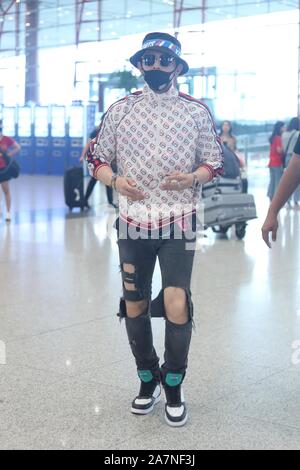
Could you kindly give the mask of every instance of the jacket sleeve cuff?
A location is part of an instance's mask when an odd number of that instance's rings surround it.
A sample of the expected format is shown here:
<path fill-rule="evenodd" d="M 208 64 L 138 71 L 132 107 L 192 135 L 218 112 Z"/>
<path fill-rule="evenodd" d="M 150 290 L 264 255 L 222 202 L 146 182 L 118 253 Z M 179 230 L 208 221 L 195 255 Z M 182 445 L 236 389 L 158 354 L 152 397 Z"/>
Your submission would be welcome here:
<path fill-rule="evenodd" d="M 210 174 L 210 181 L 218 175 L 223 173 L 223 171 L 222 167 L 220 167 L 216 169 L 211 165 L 207 164 L 201 164 L 199 168 L 205 168 Z"/>
<path fill-rule="evenodd" d="M 97 179 L 97 175 L 100 169 L 104 167 L 109 167 L 110 169 L 110 165 L 108 163 L 100 161 L 100 160 L 97 159 L 93 161 L 93 166 L 94 166 L 93 170 L 93 174 L 92 176 Z"/>

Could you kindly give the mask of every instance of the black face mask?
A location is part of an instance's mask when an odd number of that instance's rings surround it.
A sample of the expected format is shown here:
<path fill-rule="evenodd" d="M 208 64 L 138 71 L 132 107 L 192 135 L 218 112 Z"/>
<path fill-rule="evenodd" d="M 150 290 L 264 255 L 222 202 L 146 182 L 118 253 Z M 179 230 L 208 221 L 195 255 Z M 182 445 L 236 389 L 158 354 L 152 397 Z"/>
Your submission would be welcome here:
<path fill-rule="evenodd" d="M 159 70 L 151 70 L 149 71 L 144 71 L 144 78 L 146 82 L 152 90 L 158 92 L 158 91 L 162 91 L 167 88 L 168 88 L 171 82 L 174 77 L 175 76 L 174 71 L 170 72 L 166 72 Z"/>

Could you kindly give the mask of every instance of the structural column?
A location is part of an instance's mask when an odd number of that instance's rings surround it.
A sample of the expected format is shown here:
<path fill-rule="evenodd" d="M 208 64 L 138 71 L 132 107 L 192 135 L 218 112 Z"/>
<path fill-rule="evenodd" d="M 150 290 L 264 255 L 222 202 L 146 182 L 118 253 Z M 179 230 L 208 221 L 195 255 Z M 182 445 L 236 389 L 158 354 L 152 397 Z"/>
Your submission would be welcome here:
<path fill-rule="evenodd" d="M 38 69 L 38 12 L 38 0 L 26 0 L 26 15 L 25 19 L 26 25 L 25 50 L 26 60 L 25 85 L 25 103 L 29 102 L 38 103 L 39 99 Z"/>

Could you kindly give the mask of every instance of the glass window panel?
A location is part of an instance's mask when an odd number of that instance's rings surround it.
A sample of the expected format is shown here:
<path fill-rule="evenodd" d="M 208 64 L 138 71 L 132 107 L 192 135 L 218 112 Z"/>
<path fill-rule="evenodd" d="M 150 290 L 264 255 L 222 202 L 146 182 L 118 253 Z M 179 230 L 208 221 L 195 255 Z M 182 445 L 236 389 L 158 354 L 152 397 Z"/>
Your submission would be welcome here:
<path fill-rule="evenodd" d="M 14 136 L 15 134 L 16 114 L 16 109 L 14 108 L 7 107 L 3 107 L 3 111 L 2 115 L 3 121 L 3 134 L 9 136 Z"/>
<path fill-rule="evenodd" d="M 84 108 L 81 106 L 74 106 L 69 109 L 69 133 L 70 137 L 82 137 L 83 135 L 84 123 Z"/>
<path fill-rule="evenodd" d="M 63 137 L 65 136 L 65 132 L 66 114 L 65 107 L 59 106 L 55 106 L 51 107 L 51 135 L 54 137 Z"/>
<path fill-rule="evenodd" d="M 35 135 L 37 137 L 47 137 L 48 135 L 48 126 L 49 114 L 48 107 L 44 107 L 36 106 L 34 112 Z"/>
<path fill-rule="evenodd" d="M 17 111 L 18 111 L 18 135 L 22 137 L 27 137 L 31 136 L 32 113 L 32 108 L 28 107 L 19 107 Z"/>

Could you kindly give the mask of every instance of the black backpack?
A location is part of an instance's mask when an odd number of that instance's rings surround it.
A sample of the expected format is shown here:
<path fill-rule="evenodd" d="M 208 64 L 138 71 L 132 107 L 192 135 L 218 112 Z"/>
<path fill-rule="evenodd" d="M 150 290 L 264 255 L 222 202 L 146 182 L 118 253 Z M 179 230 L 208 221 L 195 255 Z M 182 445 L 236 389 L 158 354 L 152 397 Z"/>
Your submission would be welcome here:
<path fill-rule="evenodd" d="M 222 144 L 222 147 L 224 162 L 223 172 L 222 177 L 227 178 L 234 179 L 240 177 L 240 164 L 238 158 L 234 152 L 226 145 Z"/>

